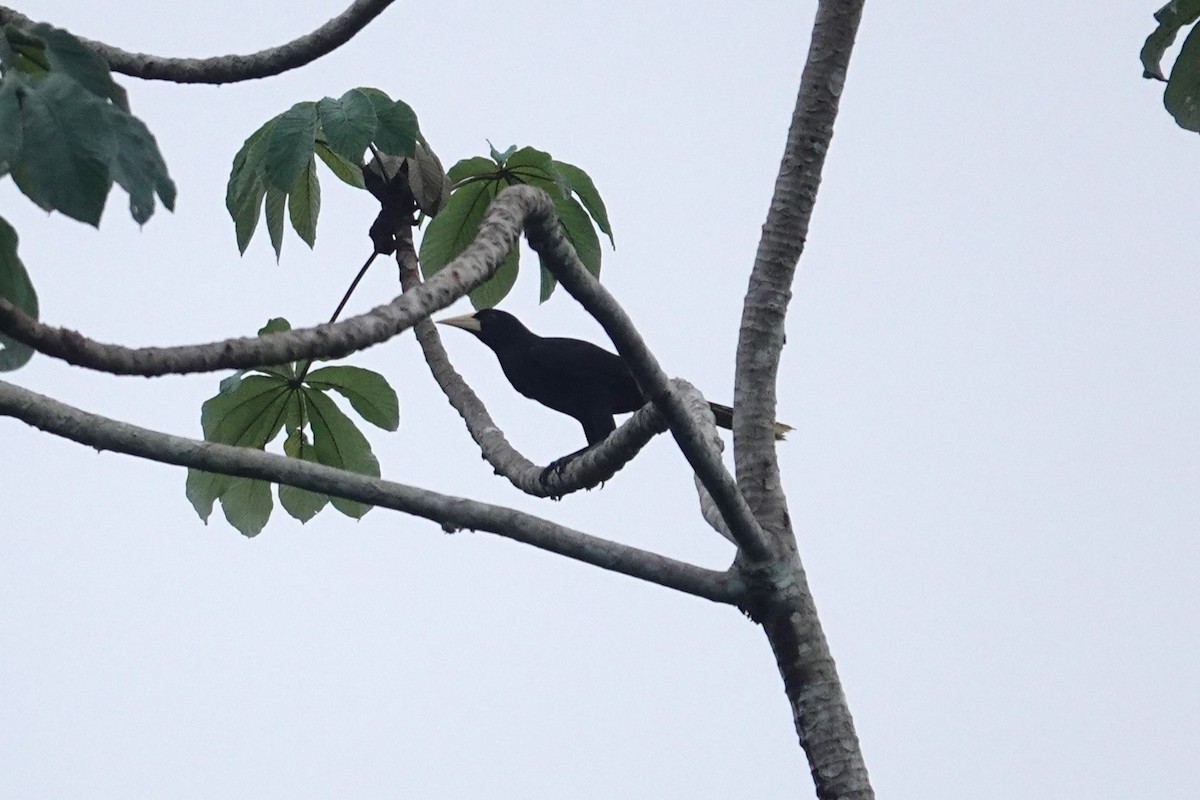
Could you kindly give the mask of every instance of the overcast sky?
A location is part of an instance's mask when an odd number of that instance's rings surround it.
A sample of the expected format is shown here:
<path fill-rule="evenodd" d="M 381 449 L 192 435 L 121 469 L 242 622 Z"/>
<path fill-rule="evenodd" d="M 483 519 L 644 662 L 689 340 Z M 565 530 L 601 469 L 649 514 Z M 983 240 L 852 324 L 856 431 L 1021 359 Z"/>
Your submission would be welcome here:
<path fill-rule="evenodd" d="M 879 796 L 895 798 L 1194 798 L 1200 715 L 1200 345 L 1199 138 L 1175 127 L 1136 58 L 1159 2 L 868 3 L 792 304 L 780 384 L 780 417 L 798 428 L 779 451 L 801 549 Z M 183 496 L 183 470 L 91 450 L 0 419 L 0 795 L 6 798 L 811 797 L 812 787 L 766 638 L 738 612 L 481 534 L 444 535 L 436 525 L 378 509 L 356 523 L 329 509 L 303 527 L 279 511 L 259 538 L 244 540 L 218 514 L 205 527 Z M 293 103 L 373 85 L 409 102 L 446 166 L 496 145 L 534 145 L 590 171 L 607 202 L 619 249 L 604 252 L 603 280 L 629 310 L 669 374 L 687 377 L 715 400 L 730 400 L 739 306 L 780 156 L 811 25 L 814 3 L 609 3 L 399 3 L 333 56 L 278 78 L 214 89 L 122 80 L 136 112 L 156 134 L 180 190 L 176 214 L 159 213 L 139 232 L 117 189 L 99 231 L 37 210 L 3 180 L 0 211 L 16 228 L 48 322 L 128 345 L 191 343 L 251 333 L 275 315 L 305 326 L 325 319 L 369 249 L 370 199 L 323 174 L 323 208 L 313 253 L 289 231 L 279 265 L 262 230 L 241 259 L 222 202 L 231 158 L 247 134 Z M 386 373 L 401 397 L 399 433 L 370 432 L 386 478 L 526 509 L 590 532 L 723 569 L 733 550 L 701 522 L 686 465 L 664 436 L 604 488 L 556 503 L 524 497 L 487 467 L 405 335 L 351 361 Z M 21 10 L 123 48 L 185 57 L 254 51 L 306 32 L 342 9 L 342 0 L 180 3 L 62 0 Z M 105 377 L 38 357 L 10 380 L 89 410 L 181 435 L 199 436 L 199 407 L 223 375 L 152 379 Z M 578 424 L 516 396 L 483 345 L 451 330 L 446 346 L 517 447 L 542 463 L 582 445 Z M 562 292 L 540 308 L 529 254 L 507 307 L 537 331 L 603 340 L 599 327 Z M 383 265 L 368 276 L 350 308 L 361 311 L 395 295 L 395 271 Z"/>

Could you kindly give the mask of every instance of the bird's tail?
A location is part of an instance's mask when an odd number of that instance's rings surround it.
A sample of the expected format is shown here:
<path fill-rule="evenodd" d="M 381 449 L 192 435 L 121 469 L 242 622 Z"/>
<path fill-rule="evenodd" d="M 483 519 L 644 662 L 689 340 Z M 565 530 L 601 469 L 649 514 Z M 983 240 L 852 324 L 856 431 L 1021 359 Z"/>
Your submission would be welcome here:
<path fill-rule="evenodd" d="M 733 410 L 731 407 L 711 402 L 708 404 L 714 415 L 716 425 L 726 429 L 732 429 Z M 786 434 L 793 430 L 793 427 L 783 423 L 774 422 L 774 435 L 777 440 L 782 440 L 786 438 Z"/>

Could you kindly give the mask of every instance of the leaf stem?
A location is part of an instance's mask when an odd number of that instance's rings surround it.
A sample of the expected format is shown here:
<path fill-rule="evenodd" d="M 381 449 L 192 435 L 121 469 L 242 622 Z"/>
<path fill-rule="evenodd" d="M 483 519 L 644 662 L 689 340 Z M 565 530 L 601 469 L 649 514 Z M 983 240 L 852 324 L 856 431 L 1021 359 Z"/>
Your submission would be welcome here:
<path fill-rule="evenodd" d="M 365 275 L 378 253 L 374 251 L 357 273 L 329 320 L 330 324 L 336 322 L 351 296 Z M 306 360 L 293 381 L 294 385 L 299 386 L 306 376 L 314 360 L 310 358 Z"/>

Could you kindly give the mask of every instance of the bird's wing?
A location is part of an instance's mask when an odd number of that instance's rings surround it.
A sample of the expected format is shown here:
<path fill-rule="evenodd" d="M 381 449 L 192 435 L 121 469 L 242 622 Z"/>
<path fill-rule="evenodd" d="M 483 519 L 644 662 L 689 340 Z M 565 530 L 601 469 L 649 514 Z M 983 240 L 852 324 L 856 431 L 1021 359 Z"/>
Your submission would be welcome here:
<path fill-rule="evenodd" d="M 530 358 L 541 364 L 565 384 L 593 387 L 608 394 L 613 413 L 622 413 L 637 410 L 644 402 L 637 384 L 623 359 L 619 356 L 589 342 L 577 339 L 552 337 L 543 339 L 531 346 L 529 353 Z"/>

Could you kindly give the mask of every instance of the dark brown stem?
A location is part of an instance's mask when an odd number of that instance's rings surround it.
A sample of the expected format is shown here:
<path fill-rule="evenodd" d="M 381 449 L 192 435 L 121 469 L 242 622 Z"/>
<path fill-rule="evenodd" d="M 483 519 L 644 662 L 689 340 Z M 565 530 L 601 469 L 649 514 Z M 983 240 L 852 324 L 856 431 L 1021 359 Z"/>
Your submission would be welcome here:
<path fill-rule="evenodd" d="M 355 276 L 329 320 L 330 324 L 336 322 L 351 296 L 365 275 L 378 253 L 373 252 Z M 305 362 L 293 380 L 298 384 L 303 381 L 312 365 L 313 359 L 309 358 Z"/>

